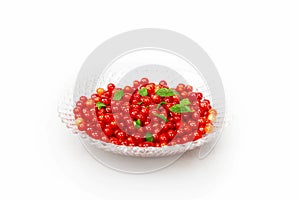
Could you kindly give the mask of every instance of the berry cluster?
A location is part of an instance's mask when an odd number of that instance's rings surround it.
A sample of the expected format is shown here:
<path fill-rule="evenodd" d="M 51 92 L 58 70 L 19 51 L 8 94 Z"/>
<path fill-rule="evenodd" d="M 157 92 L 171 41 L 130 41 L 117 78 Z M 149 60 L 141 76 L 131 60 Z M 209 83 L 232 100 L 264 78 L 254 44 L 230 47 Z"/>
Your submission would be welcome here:
<path fill-rule="evenodd" d="M 165 80 L 161 81 L 158 84 L 150 83 L 147 78 L 143 78 L 139 81 L 135 80 L 132 86 L 127 86 L 123 88 L 115 88 L 115 85 L 111 83 L 107 85 L 107 90 L 100 88 L 89 99 L 85 96 L 81 96 L 74 109 L 75 121 L 79 131 L 84 131 L 92 138 L 119 145 L 147 147 L 159 147 L 167 145 L 175 145 L 197 140 L 203 137 L 203 135 L 213 132 L 213 122 L 215 121 L 217 113 L 211 106 L 209 100 L 203 98 L 202 92 L 193 92 L 193 87 L 189 85 L 178 84 L 176 88 L 169 88 Z"/>

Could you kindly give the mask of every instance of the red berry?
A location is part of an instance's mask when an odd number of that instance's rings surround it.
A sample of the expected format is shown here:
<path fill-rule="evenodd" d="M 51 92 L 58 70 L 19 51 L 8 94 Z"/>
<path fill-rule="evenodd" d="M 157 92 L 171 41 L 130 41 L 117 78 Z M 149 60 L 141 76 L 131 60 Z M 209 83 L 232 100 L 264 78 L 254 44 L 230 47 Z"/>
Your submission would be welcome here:
<path fill-rule="evenodd" d="M 146 142 L 142 143 L 139 144 L 143 144 L 140 146 L 145 147 L 151 147 L 155 145 L 151 142 Z"/>
<path fill-rule="evenodd" d="M 80 108 L 84 106 L 84 103 L 80 101 L 79 100 L 76 104 L 76 106 Z"/>
<path fill-rule="evenodd" d="M 194 141 L 199 139 L 202 138 L 202 132 L 201 131 L 197 132 L 199 131 L 195 132 L 194 133 L 194 138 L 193 139 Z"/>
<path fill-rule="evenodd" d="M 86 133 L 89 135 L 91 135 L 93 131 L 94 130 L 90 127 L 87 127 L 86 129 Z"/>
<path fill-rule="evenodd" d="M 150 97 L 146 96 L 142 96 L 141 99 L 142 104 L 146 106 L 150 105 L 151 102 Z"/>
<path fill-rule="evenodd" d="M 148 95 L 152 95 L 155 91 L 155 84 L 153 83 L 149 83 L 151 84 L 148 84 L 144 87 L 147 89 Z"/>
<path fill-rule="evenodd" d="M 112 111 L 112 110 L 111 106 L 107 106 L 105 109 L 105 110 L 107 113 L 111 113 Z"/>
<path fill-rule="evenodd" d="M 160 85 L 167 86 L 167 82 L 165 80 L 161 80 L 159 83 Z"/>
<path fill-rule="evenodd" d="M 197 97 L 198 101 L 202 100 L 203 96 L 203 94 L 199 92 L 195 93 L 197 94 Z"/>
<path fill-rule="evenodd" d="M 141 96 L 140 95 L 139 93 L 135 93 L 133 96 L 133 99 L 138 100 L 139 100 Z"/>
<path fill-rule="evenodd" d="M 101 101 L 103 103 L 108 106 L 109 105 L 111 104 L 110 99 L 106 98 L 102 98 Z"/>
<path fill-rule="evenodd" d="M 157 104 L 161 102 L 161 97 L 155 94 L 152 94 L 151 97 L 152 101 Z"/>
<path fill-rule="evenodd" d="M 108 127 L 106 127 L 103 129 L 103 133 L 107 136 L 108 136 L 108 137 L 112 135 L 113 133 L 112 129 Z"/>
<path fill-rule="evenodd" d="M 119 145 L 120 144 L 118 139 L 114 137 L 112 137 L 111 139 L 110 137 L 110 141 L 112 144 Z"/>
<path fill-rule="evenodd" d="M 78 126 L 78 130 L 81 131 L 85 131 L 86 129 L 86 124 L 84 123 L 80 123 Z"/>
<path fill-rule="evenodd" d="M 93 108 L 95 105 L 93 100 L 92 99 L 88 99 L 85 104 L 87 108 Z"/>
<path fill-rule="evenodd" d="M 117 130 L 115 133 L 116 137 L 119 139 L 125 139 L 127 135 L 126 134 L 126 133 L 120 130 Z"/>
<path fill-rule="evenodd" d="M 80 99 L 81 102 L 86 102 L 87 101 L 87 97 L 85 96 L 81 96 Z"/>
<path fill-rule="evenodd" d="M 189 94 L 185 91 L 182 91 L 180 94 L 182 98 L 186 98 L 188 95 Z"/>
<path fill-rule="evenodd" d="M 132 92 L 132 88 L 129 86 L 125 86 L 124 88 L 124 92 L 127 93 L 131 93 Z"/>
<path fill-rule="evenodd" d="M 93 138 L 93 139 L 100 140 L 101 137 L 99 133 L 97 132 L 92 132 L 89 136 Z"/>
<path fill-rule="evenodd" d="M 168 137 L 165 133 L 161 133 L 163 134 L 159 135 L 159 140 L 161 143 L 166 142 L 168 141 Z"/>
<path fill-rule="evenodd" d="M 167 135 L 170 140 L 171 140 L 176 136 L 176 132 L 173 130 L 168 130 Z"/>
<path fill-rule="evenodd" d="M 80 108 L 76 107 L 73 109 L 73 113 L 76 114 L 80 114 L 81 112 Z"/>
<path fill-rule="evenodd" d="M 185 87 L 185 85 L 181 83 L 182 84 L 178 84 L 176 88 L 177 91 L 180 92 L 184 91 Z"/>
<path fill-rule="evenodd" d="M 140 82 L 136 80 L 134 81 L 133 82 L 133 88 L 137 89 L 139 87 L 140 83 Z"/>
<path fill-rule="evenodd" d="M 161 147 L 161 145 L 162 144 L 158 143 L 153 144 L 156 146 L 154 147 Z"/>
<path fill-rule="evenodd" d="M 113 115 L 110 113 L 108 113 L 104 115 L 104 120 L 103 118 L 104 122 L 109 123 L 113 120 L 114 120 Z"/>
<path fill-rule="evenodd" d="M 115 85 L 113 83 L 109 83 L 107 86 L 108 91 L 113 91 L 115 89 Z"/>
<path fill-rule="evenodd" d="M 207 119 L 206 117 L 200 117 L 198 120 L 199 126 L 203 127 L 204 126 L 206 125 Z"/>
<path fill-rule="evenodd" d="M 142 78 L 140 82 L 142 85 L 148 84 L 149 82 L 148 78 Z"/>
<path fill-rule="evenodd" d="M 198 133 L 202 135 L 205 134 L 205 128 L 203 127 L 199 127 L 197 131 Z"/>
<path fill-rule="evenodd" d="M 193 91 L 193 87 L 190 85 L 186 85 L 185 89 L 188 93 L 189 92 Z"/>
<path fill-rule="evenodd" d="M 166 103 L 172 103 L 173 101 L 173 97 L 165 97 L 164 100 Z"/>

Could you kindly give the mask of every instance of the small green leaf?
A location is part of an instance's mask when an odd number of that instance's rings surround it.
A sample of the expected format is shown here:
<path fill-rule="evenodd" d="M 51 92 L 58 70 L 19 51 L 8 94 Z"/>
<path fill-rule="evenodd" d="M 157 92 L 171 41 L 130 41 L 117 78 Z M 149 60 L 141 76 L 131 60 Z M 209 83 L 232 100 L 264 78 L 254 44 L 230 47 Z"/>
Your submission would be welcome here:
<path fill-rule="evenodd" d="M 160 102 L 157 106 L 157 110 L 158 109 L 163 105 L 167 103 L 163 101 L 164 102 Z"/>
<path fill-rule="evenodd" d="M 178 113 L 182 113 L 195 112 L 191 110 L 190 107 L 186 106 L 183 106 L 179 104 L 177 104 L 173 106 L 170 108 L 171 113 L 172 112 Z"/>
<path fill-rule="evenodd" d="M 97 102 L 96 105 L 99 110 L 103 107 L 107 107 L 106 106 L 105 104 L 101 102 Z"/>
<path fill-rule="evenodd" d="M 121 100 L 124 95 L 124 91 L 122 90 L 118 90 L 120 91 L 115 92 L 113 99 L 114 100 Z"/>
<path fill-rule="evenodd" d="M 174 94 L 181 96 L 180 93 L 175 90 L 173 90 Z"/>
<path fill-rule="evenodd" d="M 143 88 L 138 91 L 141 96 L 147 96 L 148 94 L 148 92 L 146 88 Z"/>
<path fill-rule="evenodd" d="M 158 89 L 156 92 L 157 95 L 162 97 L 166 97 L 173 96 L 175 95 L 174 91 L 172 89 L 164 88 L 160 88 L 162 89 Z"/>
<path fill-rule="evenodd" d="M 139 118 L 138 120 L 134 121 L 134 127 L 138 129 L 139 128 L 141 127 L 141 122 Z"/>
<path fill-rule="evenodd" d="M 138 102 L 137 104 L 141 105 L 142 103 L 143 102 Z"/>
<path fill-rule="evenodd" d="M 191 103 L 188 98 L 184 98 L 186 99 L 182 99 L 180 102 L 180 105 L 183 106 L 187 106 L 191 104 Z"/>
<path fill-rule="evenodd" d="M 149 132 L 147 132 L 145 136 L 145 140 L 148 142 L 153 142 L 154 139 L 152 134 Z"/>
<path fill-rule="evenodd" d="M 155 113 L 154 115 L 162 119 L 166 122 L 168 122 L 167 118 L 163 115 L 162 115 Z"/>

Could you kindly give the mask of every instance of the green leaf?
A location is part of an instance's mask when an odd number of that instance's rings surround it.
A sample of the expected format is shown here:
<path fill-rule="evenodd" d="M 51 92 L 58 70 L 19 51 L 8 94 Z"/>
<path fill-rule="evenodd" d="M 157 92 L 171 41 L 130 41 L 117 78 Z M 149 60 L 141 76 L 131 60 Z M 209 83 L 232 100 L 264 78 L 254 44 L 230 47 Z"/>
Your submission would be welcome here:
<path fill-rule="evenodd" d="M 182 104 L 177 104 L 173 106 L 170 108 L 171 113 L 172 112 L 179 113 L 184 113 L 195 112 L 191 110 L 190 107 L 181 105 Z"/>
<path fill-rule="evenodd" d="M 145 136 L 145 140 L 148 142 L 153 142 L 154 139 L 152 134 L 149 132 L 147 132 Z"/>
<path fill-rule="evenodd" d="M 173 90 L 174 94 L 175 94 L 179 96 L 181 96 L 180 93 L 175 90 Z"/>
<path fill-rule="evenodd" d="M 186 99 L 182 99 L 180 102 L 181 107 L 182 106 L 186 106 L 191 104 L 191 103 L 188 98 L 184 98 Z"/>
<path fill-rule="evenodd" d="M 138 120 L 134 121 L 134 127 L 138 129 L 139 128 L 141 127 L 141 122 L 139 118 Z"/>
<path fill-rule="evenodd" d="M 160 88 L 162 89 L 158 89 L 156 92 L 157 95 L 162 97 L 166 97 L 173 96 L 175 95 L 174 91 L 172 89 L 164 88 Z"/>
<path fill-rule="evenodd" d="M 124 95 L 124 91 L 122 90 L 118 90 L 120 91 L 115 92 L 113 99 L 114 100 L 121 100 Z"/>
<path fill-rule="evenodd" d="M 141 96 L 147 96 L 148 94 L 148 92 L 146 88 L 143 88 L 138 91 Z"/>
<path fill-rule="evenodd" d="M 106 106 L 105 104 L 101 102 L 97 102 L 96 105 L 99 110 L 103 107 L 107 107 Z"/>
<path fill-rule="evenodd" d="M 167 118 L 163 115 L 162 115 L 155 113 L 154 115 L 162 119 L 166 122 L 168 122 Z"/>
<path fill-rule="evenodd" d="M 138 102 L 137 104 L 141 105 L 142 103 L 143 102 Z"/>
<path fill-rule="evenodd" d="M 160 102 L 157 106 L 157 110 L 158 109 L 163 105 L 167 103 L 163 101 L 164 102 Z"/>

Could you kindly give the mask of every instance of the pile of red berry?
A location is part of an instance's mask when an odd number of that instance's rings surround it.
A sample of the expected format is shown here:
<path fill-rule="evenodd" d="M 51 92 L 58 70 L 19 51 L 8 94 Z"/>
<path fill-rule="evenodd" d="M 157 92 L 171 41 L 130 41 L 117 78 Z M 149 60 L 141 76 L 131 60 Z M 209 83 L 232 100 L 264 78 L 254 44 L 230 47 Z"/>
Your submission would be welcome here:
<path fill-rule="evenodd" d="M 115 85 L 111 83 L 107 85 L 107 90 L 100 88 L 89 98 L 81 96 L 73 111 L 75 116 L 76 123 L 78 130 L 83 131 L 94 139 L 119 145 L 147 147 L 159 147 L 167 145 L 175 145 L 197 140 L 201 138 L 205 135 L 213 131 L 213 122 L 215 121 L 217 113 L 211 106 L 209 100 L 203 98 L 202 92 L 193 92 L 193 87 L 189 85 L 178 84 L 176 88 L 168 88 L 166 81 L 160 81 L 159 84 L 150 83 L 147 78 L 143 78 L 139 81 L 135 80 L 132 86 L 127 86 L 123 88 L 115 88 Z"/>

